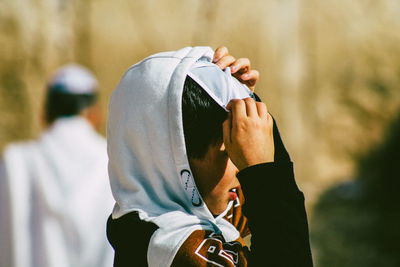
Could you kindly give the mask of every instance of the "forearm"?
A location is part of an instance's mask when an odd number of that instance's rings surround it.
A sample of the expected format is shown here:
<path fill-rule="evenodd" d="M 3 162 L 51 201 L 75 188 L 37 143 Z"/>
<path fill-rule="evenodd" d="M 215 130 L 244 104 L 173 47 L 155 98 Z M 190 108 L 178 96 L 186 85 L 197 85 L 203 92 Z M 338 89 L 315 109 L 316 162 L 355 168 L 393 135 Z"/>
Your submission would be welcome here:
<path fill-rule="evenodd" d="M 252 263 L 265 262 L 265 266 L 312 266 L 311 250 L 310 249 L 307 219 L 304 204 L 304 198 L 302 193 L 298 189 L 294 179 L 292 162 L 286 163 L 267 163 L 254 166 L 245 169 L 238 174 L 246 199 L 243 210 L 248 219 L 249 227 L 252 233 L 251 246 L 251 252 L 249 255 L 249 265 L 252 266 Z"/>

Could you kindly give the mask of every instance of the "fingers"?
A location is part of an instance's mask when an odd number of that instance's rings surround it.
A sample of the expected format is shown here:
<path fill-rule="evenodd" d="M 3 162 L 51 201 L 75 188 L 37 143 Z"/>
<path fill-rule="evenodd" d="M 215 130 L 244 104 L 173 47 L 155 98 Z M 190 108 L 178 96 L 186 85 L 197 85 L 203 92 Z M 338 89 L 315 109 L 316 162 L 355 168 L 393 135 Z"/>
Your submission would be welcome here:
<path fill-rule="evenodd" d="M 239 58 L 232 63 L 230 67 L 231 71 L 231 73 L 236 73 L 241 74 L 249 72 L 250 68 L 250 60 L 247 58 Z"/>
<path fill-rule="evenodd" d="M 232 99 L 228 104 L 226 107 L 226 109 L 230 111 L 232 113 L 232 117 L 237 118 L 247 117 L 246 116 L 247 112 L 246 111 L 246 105 L 244 101 L 240 99 Z"/>
<path fill-rule="evenodd" d="M 214 53 L 213 63 L 214 63 L 220 67 L 221 69 L 225 69 L 226 67 L 230 67 L 231 71 L 231 73 L 235 73 L 242 74 L 249 72 L 250 68 L 250 60 L 247 58 L 243 58 L 235 59 L 233 56 L 229 55 L 229 52 L 227 48 L 223 46 L 221 46 L 216 49 Z"/>
<path fill-rule="evenodd" d="M 246 105 L 244 101 L 239 99 L 232 99 L 228 104 L 226 108 L 230 111 L 231 117 L 231 130 L 235 130 L 241 127 L 241 122 L 246 120 L 245 119 L 247 118 Z"/>
<path fill-rule="evenodd" d="M 243 81 L 249 81 L 253 80 L 257 81 L 259 78 L 259 72 L 256 70 L 249 70 L 249 71 L 240 75 L 239 78 Z"/>
<path fill-rule="evenodd" d="M 215 63 L 219 61 L 222 57 L 229 55 L 229 53 L 228 49 L 224 46 L 221 46 L 219 47 L 215 50 L 213 60 L 212 62 Z"/>
<path fill-rule="evenodd" d="M 233 123 L 234 125 L 236 120 L 237 121 L 243 118 L 247 117 L 251 117 L 255 118 L 258 117 L 262 119 L 266 118 L 268 114 L 268 110 L 266 105 L 263 103 L 254 101 L 254 99 L 250 98 L 246 98 L 244 99 L 234 99 L 230 101 L 226 107 L 226 109 L 230 111 L 230 113 L 234 119 L 233 118 Z"/>
<path fill-rule="evenodd" d="M 246 111 L 247 117 L 253 117 L 258 116 L 257 106 L 255 101 L 251 98 L 246 98 L 242 101 L 244 101 L 246 106 Z"/>
<path fill-rule="evenodd" d="M 234 77 L 238 79 L 241 83 L 245 84 L 253 93 L 256 84 L 259 78 L 259 72 L 256 70 L 250 70 L 247 72 L 242 74 L 240 73 L 233 74 Z"/>
<path fill-rule="evenodd" d="M 232 75 L 234 75 L 238 79 L 241 75 L 246 74 L 248 74 L 243 77 L 249 79 L 253 77 L 253 72 L 250 77 L 247 77 L 250 72 L 250 60 L 247 58 L 243 58 L 235 59 L 233 56 L 229 55 L 225 55 L 217 60 L 215 63 L 217 65 L 223 70 L 227 67 L 230 67 Z"/>
<path fill-rule="evenodd" d="M 250 90 L 254 92 L 255 85 L 259 78 L 259 72 L 256 70 L 251 70 L 250 65 L 250 60 L 247 58 L 242 58 L 236 59 L 230 55 L 228 49 L 224 46 L 220 46 L 215 50 L 214 54 L 213 61 L 219 68 L 223 70 L 230 66 L 232 75 L 236 78 L 242 83 L 246 85 Z"/>
<path fill-rule="evenodd" d="M 229 55 L 226 55 L 221 58 L 215 63 L 215 64 L 220 67 L 219 68 L 223 70 L 231 65 L 235 62 L 235 58 L 233 56 Z"/>
<path fill-rule="evenodd" d="M 258 116 L 261 118 L 266 118 L 269 114 L 267 108 L 267 107 L 264 103 L 260 102 L 255 102 Z"/>
<path fill-rule="evenodd" d="M 244 73 L 244 74 L 240 76 L 240 80 L 242 80 L 248 87 L 254 91 L 255 84 L 256 84 L 259 78 L 259 72 L 256 70 L 251 70 L 247 73 Z"/>

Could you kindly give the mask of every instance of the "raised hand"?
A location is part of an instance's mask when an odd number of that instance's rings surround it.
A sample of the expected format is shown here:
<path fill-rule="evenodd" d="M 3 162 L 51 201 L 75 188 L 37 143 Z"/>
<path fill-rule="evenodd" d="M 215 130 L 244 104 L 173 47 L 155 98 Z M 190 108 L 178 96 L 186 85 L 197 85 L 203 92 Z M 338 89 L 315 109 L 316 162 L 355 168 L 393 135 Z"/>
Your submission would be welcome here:
<path fill-rule="evenodd" d="M 274 161 L 273 119 L 268 112 L 265 104 L 261 102 L 257 102 L 250 98 L 247 98 L 242 100 L 238 99 L 231 100 L 226 107 L 229 111 L 227 120 L 223 124 L 223 139 L 226 151 L 229 157 L 239 170 L 241 170 L 249 166 Z"/>
<path fill-rule="evenodd" d="M 221 69 L 225 69 L 226 67 L 230 67 L 232 75 L 236 78 L 241 82 L 247 86 L 254 92 L 255 86 L 259 78 L 259 72 L 256 70 L 251 70 L 250 65 L 250 60 L 247 58 L 242 58 L 236 59 L 230 55 L 228 50 L 225 46 L 221 46 L 216 49 L 214 54 L 213 63 L 217 64 Z"/>

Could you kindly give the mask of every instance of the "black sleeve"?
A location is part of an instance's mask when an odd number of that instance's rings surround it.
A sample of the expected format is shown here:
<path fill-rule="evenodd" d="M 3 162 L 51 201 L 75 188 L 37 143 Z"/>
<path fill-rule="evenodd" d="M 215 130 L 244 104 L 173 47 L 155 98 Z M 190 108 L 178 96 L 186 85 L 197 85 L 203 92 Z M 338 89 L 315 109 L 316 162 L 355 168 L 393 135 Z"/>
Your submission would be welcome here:
<path fill-rule="evenodd" d="M 248 259 L 249 266 L 257 266 L 257 263 L 263 262 L 264 266 L 283 266 L 287 267 L 292 266 L 300 267 L 307 266 L 313 266 L 309 238 L 308 226 L 303 194 L 298 188 L 294 178 L 293 165 L 286 150 L 283 145 L 279 132 L 274 121 L 275 162 L 261 164 L 249 167 L 239 172 L 238 175 L 246 200 L 242 210 L 248 219 L 249 227 L 252 233 L 251 244 L 251 249 Z"/>
<path fill-rule="evenodd" d="M 107 236 L 110 243 L 113 247 L 115 252 L 114 261 L 114 267 L 118 267 L 147 266 L 147 252 L 149 241 L 152 235 L 158 228 L 155 224 L 143 221 L 140 220 L 137 212 L 131 212 L 118 219 L 113 220 L 110 216 L 107 222 Z"/>

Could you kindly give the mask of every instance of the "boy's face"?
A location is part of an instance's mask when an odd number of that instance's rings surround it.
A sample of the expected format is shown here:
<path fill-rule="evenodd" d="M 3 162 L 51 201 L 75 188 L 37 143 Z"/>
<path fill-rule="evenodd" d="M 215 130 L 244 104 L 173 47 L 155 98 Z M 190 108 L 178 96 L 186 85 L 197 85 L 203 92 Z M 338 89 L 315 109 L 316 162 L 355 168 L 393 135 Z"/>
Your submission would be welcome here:
<path fill-rule="evenodd" d="M 205 156 L 201 159 L 197 159 L 189 158 L 189 162 L 194 175 L 194 178 L 199 191 L 208 208 L 214 216 L 221 214 L 227 207 L 229 201 L 234 200 L 238 195 L 232 191 L 240 185 L 236 175 L 238 170 L 227 155 L 223 144 L 210 146 Z"/>

